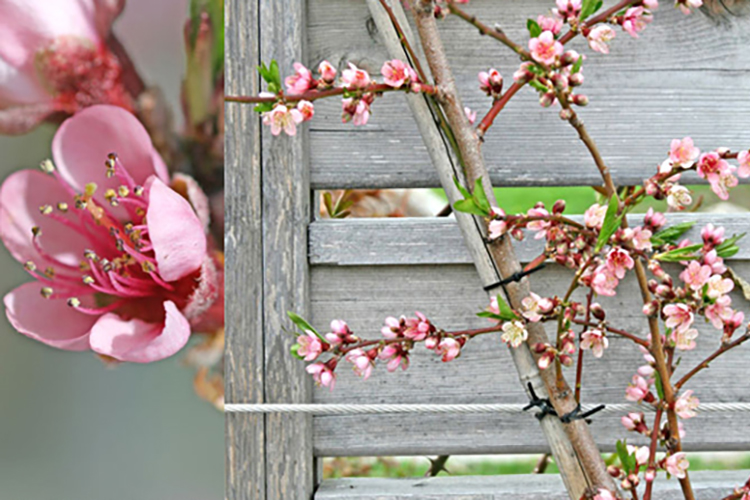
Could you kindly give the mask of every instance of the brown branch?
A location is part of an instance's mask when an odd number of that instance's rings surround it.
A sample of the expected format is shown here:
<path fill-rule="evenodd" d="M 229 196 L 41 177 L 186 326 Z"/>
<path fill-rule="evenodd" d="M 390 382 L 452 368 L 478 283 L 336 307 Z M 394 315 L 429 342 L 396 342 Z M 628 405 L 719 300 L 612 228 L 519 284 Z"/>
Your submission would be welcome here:
<path fill-rule="evenodd" d="M 398 36 L 400 41 L 408 56 L 411 59 L 410 62 L 413 66 L 422 82 L 426 82 L 428 81 L 426 73 L 422 69 L 420 61 L 407 38 L 395 14 L 386 0 L 379 0 L 381 5 L 387 14 Z"/>
<path fill-rule="evenodd" d="M 498 114 L 503 110 L 505 106 L 510 100 L 525 84 L 513 83 L 506 91 L 501 98 L 496 100 L 489 111 L 481 121 L 477 128 L 477 133 L 480 138 L 482 138 L 486 132 L 492 125 Z"/>
<path fill-rule="evenodd" d="M 437 476 L 440 472 L 444 471 L 448 474 L 448 470 L 444 467 L 450 457 L 449 455 L 442 455 L 432 459 L 428 459 L 431 465 L 424 475 L 426 477 L 433 477 Z"/>
<path fill-rule="evenodd" d="M 656 465 L 656 451 L 661 424 L 661 420 L 663 412 L 663 408 L 659 407 L 656 411 L 654 419 L 654 423 L 652 428 L 650 445 L 649 448 L 649 455 L 648 468 L 652 468 L 655 469 Z M 650 500 L 654 481 L 647 482 L 643 498 L 643 500 Z"/>
<path fill-rule="evenodd" d="M 615 334 L 621 336 L 630 340 L 637 344 L 647 348 L 649 347 L 649 343 L 646 341 L 629 332 L 619 329 L 608 326 L 603 327 L 607 332 Z M 588 322 L 582 320 L 574 319 L 573 318 L 572 323 L 584 326 L 591 328 L 598 328 L 600 325 L 596 323 Z"/>
<path fill-rule="evenodd" d="M 613 15 L 625 8 L 629 7 L 636 4 L 641 4 L 643 0 L 624 0 L 610 8 L 584 22 L 583 25 L 587 28 L 604 21 L 608 20 Z M 580 29 L 574 30 L 572 29 L 560 37 L 559 41 L 563 44 L 567 43 L 580 33 Z"/>
<path fill-rule="evenodd" d="M 471 15 L 464 11 L 455 4 L 454 0 L 448 0 L 448 5 L 450 12 L 477 28 L 481 34 L 489 36 L 500 42 L 521 56 L 525 60 L 531 60 L 531 54 L 520 46 L 514 42 L 501 31 L 495 28 L 492 28 L 480 21 L 473 15 Z"/>
<path fill-rule="evenodd" d="M 582 338 L 579 334 L 579 344 L 575 384 L 574 388 L 575 392 L 574 396 L 576 400 L 576 402 L 580 404 L 581 398 L 583 363 L 584 350 L 580 346 Z M 593 296 L 593 289 L 591 289 L 587 295 L 586 302 L 585 322 L 589 324 L 591 313 L 591 307 Z"/>
<path fill-rule="evenodd" d="M 277 95 L 265 97 L 255 96 L 227 96 L 224 98 L 226 102 L 251 103 L 273 103 L 278 101 L 295 102 L 303 100 L 314 101 L 323 98 L 331 97 L 345 94 L 347 92 L 357 95 L 362 95 L 366 93 L 381 93 L 395 91 L 411 91 L 409 87 L 403 88 L 395 88 L 385 84 L 371 84 L 362 89 L 349 89 L 342 87 L 337 87 L 320 91 L 318 90 L 311 90 L 302 94 L 288 94 L 280 93 Z M 427 94 L 435 94 L 437 91 L 433 86 L 420 84 L 421 92 Z"/>
<path fill-rule="evenodd" d="M 750 332 L 746 332 L 745 334 L 730 343 L 725 343 L 718 349 L 680 379 L 674 386 L 675 390 L 678 391 L 694 376 L 704 369 L 708 368 L 710 363 L 715 359 L 726 352 L 740 345 L 750 339 Z"/>
<path fill-rule="evenodd" d="M 539 459 L 532 472 L 534 474 L 544 474 L 550 462 L 550 454 L 544 453 Z"/>

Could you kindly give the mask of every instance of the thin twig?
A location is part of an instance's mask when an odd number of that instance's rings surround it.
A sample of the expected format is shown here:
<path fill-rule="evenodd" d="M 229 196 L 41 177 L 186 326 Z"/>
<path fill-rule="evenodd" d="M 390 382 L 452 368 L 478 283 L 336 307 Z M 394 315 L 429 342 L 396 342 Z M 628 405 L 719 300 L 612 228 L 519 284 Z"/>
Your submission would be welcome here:
<path fill-rule="evenodd" d="M 429 459 L 431 465 L 424 475 L 426 477 L 433 477 L 437 476 L 441 472 L 445 471 L 443 472 L 450 473 L 445 467 L 446 463 L 450 457 L 450 455 L 441 455 L 433 459 Z"/>
<path fill-rule="evenodd" d="M 521 56 L 524 60 L 531 60 L 530 53 L 514 42 L 502 32 L 496 29 L 490 27 L 477 19 L 476 16 L 469 14 L 457 6 L 453 0 L 448 0 L 448 5 L 450 12 L 477 28 L 481 34 L 489 36 L 500 42 Z"/>
<path fill-rule="evenodd" d="M 710 363 L 719 356 L 732 349 L 740 345 L 750 339 L 750 332 L 746 332 L 745 334 L 732 342 L 727 344 L 722 344 L 720 348 L 710 355 L 679 380 L 674 386 L 675 390 L 678 391 L 694 376 L 704 369 L 708 368 Z"/>
<path fill-rule="evenodd" d="M 550 454 L 545 452 L 539 459 L 532 472 L 534 474 L 544 474 L 550 462 Z"/>
<path fill-rule="evenodd" d="M 505 106 L 510 100 L 525 84 L 513 83 L 506 91 L 501 98 L 496 100 L 489 111 L 481 121 L 477 128 L 477 133 L 480 138 L 481 139 L 489 128 L 491 127 L 498 114 L 503 110 Z"/>
<path fill-rule="evenodd" d="M 302 100 L 313 101 L 324 98 L 341 95 L 348 93 L 360 95 L 367 93 L 382 93 L 394 91 L 411 91 L 410 87 L 400 88 L 395 88 L 385 84 L 371 84 L 366 87 L 361 89 L 350 89 L 343 87 L 339 87 L 323 90 L 313 90 L 300 94 L 287 94 L 281 93 L 277 95 L 264 97 L 256 96 L 226 96 L 224 100 L 228 102 L 251 103 L 273 103 L 278 101 L 293 102 L 297 102 Z M 420 84 L 420 92 L 427 94 L 434 94 L 438 91 L 432 86 L 424 84 Z"/>

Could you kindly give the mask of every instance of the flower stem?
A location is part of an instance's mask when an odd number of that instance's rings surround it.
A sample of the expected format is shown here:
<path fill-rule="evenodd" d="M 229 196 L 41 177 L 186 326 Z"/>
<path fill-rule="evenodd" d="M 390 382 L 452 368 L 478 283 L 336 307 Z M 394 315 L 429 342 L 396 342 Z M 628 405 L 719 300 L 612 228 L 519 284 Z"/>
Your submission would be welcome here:
<path fill-rule="evenodd" d="M 366 87 L 361 89 L 353 90 L 342 87 L 336 87 L 324 90 L 311 90 L 302 94 L 287 94 L 281 93 L 277 95 L 265 97 L 255 96 L 226 96 L 224 100 L 228 102 L 249 103 L 273 103 L 278 101 L 293 102 L 297 102 L 302 100 L 313 101 L 324 98 L 342 95 L 349 91 L 352 94 L 381 93 L 395 91 L 411 91 L 409 87 L 399 88 L 395 88 L 385 84 L 371 84 Z M 437 93 L 436 87 L 424 84 L 420 84 L 420 92 L 433 95 Z"/>
<path fill-rule="evenodd" d="M 448 7 L 450 12 L 477 28 L 481 34 L 489 36 L 500 42 L 521 56 L 525 60 L 531 60 L 530 53 L 514 42 L 500 30 L 496 28 L 492 28 L 477 19 L 476 16 L 469 14 L 457 6 L 454 0 L 448 0 Z"/>

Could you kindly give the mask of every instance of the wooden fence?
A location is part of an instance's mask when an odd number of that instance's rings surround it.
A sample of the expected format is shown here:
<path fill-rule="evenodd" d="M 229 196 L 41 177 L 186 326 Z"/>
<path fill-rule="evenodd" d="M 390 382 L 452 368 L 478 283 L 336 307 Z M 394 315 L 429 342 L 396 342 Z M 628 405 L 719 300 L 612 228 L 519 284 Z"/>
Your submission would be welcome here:
<path fill-rule="evenodd" d="M 486 296 L 453 219 L 315 220 L 313 190 L 352 188 L 438 187 L 439 180 L 402 95 L 376 100 L 370 124 L 358 128 L 341 123 L 339 101 L 317 103 L 315 119 L 295 137 L 272 138 L 248 104 L 226 104 L 227 212 L 226 236 L 227 298 L 226 403 L 523 403 L 527 400 L 506 350 L 491 336 L 470 341 L 460 359 L 446 365 L 417 349 L 408 372 L 391 374 L 379 369 L 366 383 L 342 368 L 335 392 L 314 388 L 302 364 L 288 354 L 293 338 L 284 332 L 287 310 L 295 310 L 322 327 L 335 318 L 345 319 L 356 332 L 376 334 L 385 317 L 422 311 L 444 329 L 486 326 L 474 313 L 486 306 Z M 227 499 L 315 499 L 566 498 L 558 477 L 437 478 L 413 480 L 344 480 L 320 482 L 320 457 L 339 456 L 541 453 L 548 449 L 534 416 L 466 415 L 320 416 L 227 414 Z M 750 142 L 750 23 L 745 18 L 716 20 L 701 14 L 686 16 L 665 4 L 638 42 L 619 32 L 609 57 L 589 53 L 583 90 L 593 103 L 580 113 L 598 143 L 618 185 L 640 184 L 664 157 L 672 138 L 692 135 L 700 147 L 747 147 Z M 275 58 L 286 75 L 296 60 L 314 68 L 324 58 L 340 66 L 350 60 L 376 74 L 388 55 L 364 0 L 226 0 L 227 95 L 256 95 L 260 90 L 256 65 Z M 494 186 L 561 186 L 601 184 L 599 174 L 571 128 L 552 110 L 539 108 L 534 92 L 526 90 L 513 100 L 487 135 L 484 151 Z M 519 63 L 514 55 L 456 19 L 448 19 L 440 26 L 465 104 L 475 110 L 486 110 L 488 101 L 477 89 L 476 73 L 492 65 L 509 78 Z M 614 338 L 604 358 L 585 364 L 584 403 L 623 403 L 624 389 L 640 360 L 632 345 Z M 705 413 L 687 422 L 687 451 L 750 450 L 750 420 L 745 413 Z M 694 389 L 701 402 L 750 402 L 746 352 L 739 348 L 694 380 Z M 525 20 L 549 9 L 551 0 L 471 0 L 470 10 L 489 22 L 498 22 L 513 39 L 524 40 Z M 646 332 L 634 282 L 626 281 L 616 297 L 604 301 L 613 323 L 636 332 Z M 694 473 L 699 498 L 718 498 L 746 479 L 748 472 Z M 629 438 L 615 414 L 595 417 L 591 428 L 602 450 L 611 450 L 617 438 Z M 532 288 L 549 294 L 564 292 L 570 272 L 550 267 L 532 277 Z M 719 340 L 714 330 L 702 326 L 699 347 L 683 356 L 685 366 L 705 357 Z M 748 230 L 746 214 L 692 216 L 725 227 L 729 233 Z M 730 263 L 737 273 L 750 279 L 750 251 L 745 247 Z M 540 253 L 539 242 L 525 241 L 517 247 L 522 262 Z M 678 498 L 677 482 L 660 485 L 655 498 Z M 739 295 L 734 302 L 750 317 L 748 305 Z"/>

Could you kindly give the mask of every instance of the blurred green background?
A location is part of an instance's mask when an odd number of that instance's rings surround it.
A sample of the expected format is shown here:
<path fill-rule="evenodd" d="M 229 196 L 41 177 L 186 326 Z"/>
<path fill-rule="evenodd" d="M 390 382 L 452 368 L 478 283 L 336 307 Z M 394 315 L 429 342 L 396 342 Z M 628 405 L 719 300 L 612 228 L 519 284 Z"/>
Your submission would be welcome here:
<path fill-rule="evenodd" d="M 181 367 L 177 358 L 145 366 L 132 365 L 109 369 L 91 354 L 56 351 L 16 333 L 2 316 L 0 320 L 0 500 L 217 500 L 223 497 L 224 467 L 224 434 L 223 415 L 194 394 L 192 388 L 192 370 Z M 126 11 L 116 25 L 116 31 L 148 82 L 161 87 L 166 93 L 174 110 L 179 110 L 178 92 L 183 70 L 183 24 L 186 19 L 188 0 L 128 0 Z M 47 127 L 32 134 L 17 138 L 0 137 L 0 175 L 4 178 L 12 171 L 22 168 L 36 168 L 39 162 L 48 157 L 53 128 Z M 6 293 L 29 278 L 3 247 L 0 251 L 0 292 Z"/>

